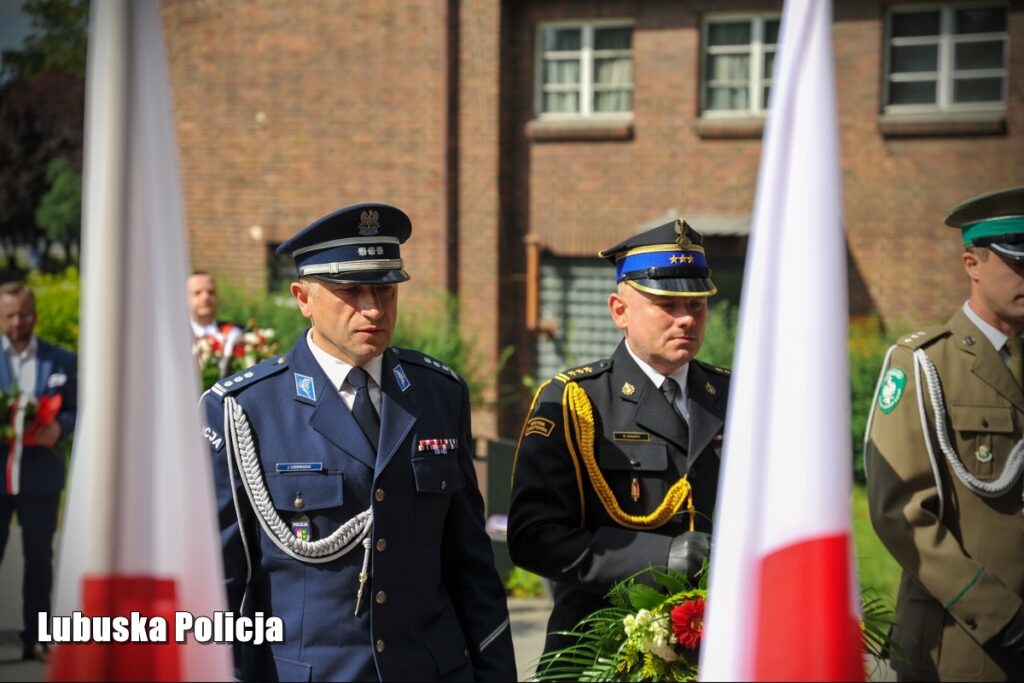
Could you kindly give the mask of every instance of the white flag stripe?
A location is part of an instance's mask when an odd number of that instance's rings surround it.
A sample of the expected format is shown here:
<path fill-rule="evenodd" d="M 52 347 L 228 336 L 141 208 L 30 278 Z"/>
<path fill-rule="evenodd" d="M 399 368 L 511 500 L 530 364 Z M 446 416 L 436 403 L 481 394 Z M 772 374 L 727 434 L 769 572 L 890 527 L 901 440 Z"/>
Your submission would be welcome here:
<path fill-rule="evenodd" d="M 850 448 L 847 343 L 846 258 L 842 228 L 838 138 L 831 45 L 831 8 L 829 0 L 787 0 L 784 9 L 746 268 L 718 500 L 705 637 L 701 654 L 702 680 L 745 680 L 752 676 L 758 562 L 767 554 L 805 539 L 849 531 Z"/>
<path fill-rule="evenodd" d="M 224 609 L 225 601 L 210 466 L 200 435 L 196 405 L 199 393 L 192 355 L 185 292 L 188 269 L 173 114 L 158 3 L 106 0 L 92 4 L 86 145 L 86 221 L 83 232 L 83 400 L 70 483 L 59 574 L 58 615 L 81 608 L 81 581 L 84 575 L 144 576 L 175 581 L 178 608 L 198 615 Z M 182 674 L 186 680 L 231 678 L 230 648 L 225 645 L 200 645 L 192 641 L 183 649 Z"/>

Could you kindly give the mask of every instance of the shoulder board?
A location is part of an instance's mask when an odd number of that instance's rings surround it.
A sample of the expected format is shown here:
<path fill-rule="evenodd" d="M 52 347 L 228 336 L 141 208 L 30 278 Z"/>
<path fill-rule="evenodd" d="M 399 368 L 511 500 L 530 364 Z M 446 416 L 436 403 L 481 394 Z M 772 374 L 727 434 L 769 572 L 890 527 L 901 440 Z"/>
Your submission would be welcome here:
<path fill-rule="evenodd" d="M 264 361 L 232 376 L 224 378 L 218 382 L 210 389 L 210 393 L 222 398 L 227 395 L 235 393 L 261 380 L 279 373 L 287 368 L 287 356 L 280 355 Z"/>
<path fill-rule="evenodd" d="M 447 365 L 421 352 L 407 349 L 392 347 L 391 352 L 395 354 L 402 362 L 407 362 L 431 369 L 458 382 L 462 381 L 458 374 Z"/>
<path fill-rule="evenodd" d="M 731 369 L 712 365 L 694 358 L 694 362 L 701 366 L 701 368 L 707 371 L 727 377 L 731 376 Z"/>
<path fill-rule="evenodd" d="M 567 370 L 556 374 L 554 379 L 564 382 L 575 381 L 596 376 L 608 371 L 612 368 L 612 359 L 603 359 L 592 363 Z"/>
<path fill-rule="evenodd" d="M 893 344 L 913 350 L 924 347 L 937 340 L 951 334 L 951 330 L 945 326 L 936 326 L 902 335 Z"/>

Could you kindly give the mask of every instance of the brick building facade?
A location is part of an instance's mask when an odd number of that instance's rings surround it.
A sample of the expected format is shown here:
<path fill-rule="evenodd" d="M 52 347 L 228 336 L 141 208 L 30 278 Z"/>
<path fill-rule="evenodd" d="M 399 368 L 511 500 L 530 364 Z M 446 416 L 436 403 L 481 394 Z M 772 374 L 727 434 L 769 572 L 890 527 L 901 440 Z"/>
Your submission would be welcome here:
<path fill-rule="evenodd" d="M 782 2 L 773 0 L 404 0 L 384 3 L 326 0 L 311 3 L 171 0 L 163 5 L 194 265 L 255 290 L 267 287 L 271 248 L 316 217 L 345 204 L 374 199 L 394 203 L 412 215 L 415 234 L 403 252 L 414 281 L 403 290 L 405 308 L 426 303 L 448 290 L 460 297 L 461 324 L 485 359 L 497 359 L 502 347 L 516 347 L 506 378 L 536 373 L 545 329 L 564 337 L 568 330 L 545 319 L 541 273 L 559 273 L 557 263 L 597 264 L 593 254 L 631 232 L 681 213 L 707 234 L 711 264 L 734 297 L 754 198 L 764 112 L 756 103 L 770 82 L 771 44 Z M 957 265 L 958 240 L 941 222 L 945 211 L 962 198 L 1024 182 L 1024 1 L 931 3 L 837 0 L 832 4 L 852 311 L 920 324 L 942 319 L 966 296 L 967 284 Z M 480 435 L 514 435 L 521 405 L 478 418 Z"/>

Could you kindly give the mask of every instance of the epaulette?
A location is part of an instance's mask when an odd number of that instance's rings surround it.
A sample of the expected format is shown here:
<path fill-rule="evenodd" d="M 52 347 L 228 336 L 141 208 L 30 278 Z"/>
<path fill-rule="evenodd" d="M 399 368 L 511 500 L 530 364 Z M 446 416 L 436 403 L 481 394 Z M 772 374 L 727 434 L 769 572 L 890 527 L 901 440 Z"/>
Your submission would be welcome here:
<path fill-rule="evenodd" d="M 243 371 L 222 379 L 211 388 L 210 392 L 220 398 L 237 392 L 261 380 L 279 373 L 287 368 L 287 356 L 280 355 L 262 362 Z"/>
<path fill-rule="evenodd" d="M 603 359 L 595 362 L 564 371 L 555 375 L 554 379 L 564 382 L 575 381 L 599 375 L 612 369 L 612 359 Z"/>
<path fill-rule="evenodd" d="M 417 365 L 431 369 L 457 382 L 463 382 L 458 374 L 447 365 L 421 352 L 402 348 L 392 347 L 391 351 L 396 355 L 404 362 L 410 362 Z"/>
<path fill-rule="evenodd" d="M 726 377 L 731 377 L 731 369 L 719 367 L 697 359 L 693 360 L 705 370 Z"/>
<path fill-rule="evenodd" d="M 952 331 L 947 327 L 943 325 L 929 327 L 924 330 L 902 335 L 895 341 L 895 345 L 904 347 L 913 350 L 921 348 L 938 339 L 949 335 Z"/>

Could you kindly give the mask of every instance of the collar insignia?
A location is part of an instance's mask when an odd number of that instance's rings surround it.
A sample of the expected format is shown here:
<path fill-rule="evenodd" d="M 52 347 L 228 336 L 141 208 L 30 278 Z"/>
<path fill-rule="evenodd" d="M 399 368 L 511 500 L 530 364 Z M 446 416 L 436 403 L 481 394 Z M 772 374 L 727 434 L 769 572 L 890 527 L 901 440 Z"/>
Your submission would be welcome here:
<path fill-rule="evenodd" d="M 715 387 L 709 382 L 707 382 L 705 386 L 707 393 L 713 396 L 717 394 L 717 391 Z"/>
<path fill-rule="evenodd" d="M 621 388 L 621 392 L 623 396 L 631 396 L 636 392 L 635 386 L 628 382 L 625 382 Z"/>
<path fill-rule="evenodd" d="M 303 375 L 298 373 L 294 373 L 294 378 L 297 396 L 316 402 L 315 388 L 313 378 L 309 376 Z"/>

